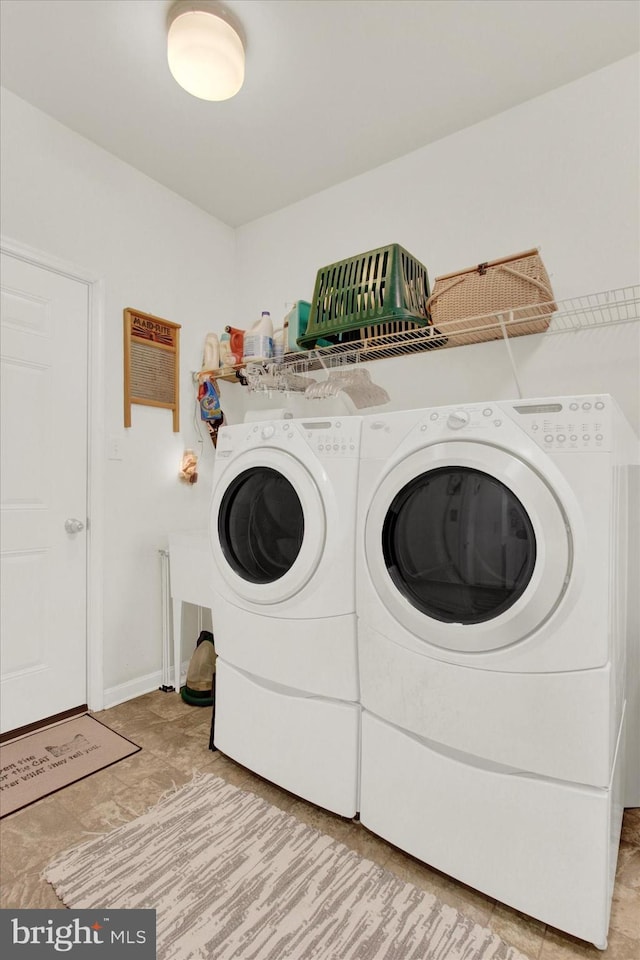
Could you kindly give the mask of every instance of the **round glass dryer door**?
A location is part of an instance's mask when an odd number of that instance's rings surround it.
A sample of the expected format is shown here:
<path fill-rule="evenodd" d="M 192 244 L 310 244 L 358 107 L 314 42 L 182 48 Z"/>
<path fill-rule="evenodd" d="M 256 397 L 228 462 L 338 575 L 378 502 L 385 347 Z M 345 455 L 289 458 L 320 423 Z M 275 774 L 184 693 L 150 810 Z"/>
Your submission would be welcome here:
<path fill-rule="evenodd" d="M 366 520 L 365 537 L 366 564 L 372 581 L 388 612 L 416 637 L 435 646 L 464 653 L 482 652 L 506 647 L 525 639 L 552 614 L 565 592 L 571 572 L 573 546 L 570 525 L 559 498 L 536 469 L 508 450 L 479 442 L 451 441 L 424 447 L 393 466 L 383 478 L 373 496 Z"/>
<path fill-rule="evenodd" d="M 214 484 L 211 504 L 210 531 L 213 556 L 218 572 L 229 590 L 239 598 L 259 605 L 279 603 L 295 595 L 308 583 L 320 564 L 326 538 L 325 510 L 318 486 L 313 476 L 298 459 L 280 450 L 264 447 L 239 454 Z"/>
<path fill-rule="evenodd" d="M 276 581 L 290 570 L 300 552 L 304 535 L 304 515 L 300 500 L 290 481 L 279 472 L 269 467 L 257 466 L 246 470 L 234 479 L 225 492 L 218 513 L 218 538 L 224 554 L 231 568 L 242 578 L 252 583 L 264 584 Z"/>
<path fill-rule="evenodd" d="M 528 586 L 535 567 L 536 541 L 531 521 L 523 505 L 509 488 L 492 476 L 468 467 L 444 467 L 421 474 L 401 489 L 390 504 L 382 532 L 383 553 L 387 569 L 398 590 L 419 610 L 428 616 L 447 623 L 475 624 L 497 617 L 514 604 Z"/>

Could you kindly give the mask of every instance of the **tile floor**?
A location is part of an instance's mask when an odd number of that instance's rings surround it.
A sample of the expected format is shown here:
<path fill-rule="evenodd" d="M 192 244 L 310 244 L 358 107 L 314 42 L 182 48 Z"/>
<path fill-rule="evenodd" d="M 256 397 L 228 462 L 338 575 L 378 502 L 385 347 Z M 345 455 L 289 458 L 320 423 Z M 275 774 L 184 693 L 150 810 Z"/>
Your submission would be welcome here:
<path fill-rule="evenodd" d="M 208 749 L 211 709 L 187 706 L 177 694 L 156 691 L 97 714 L 98 718 L 140 745 L 143 751 L 6 818 L 0 823 L 1 877 L 0 907 L 63 908 L 50 886 L 39 878 L 42 868 L 60 851 L 82 843 L 90 833 L 101 833 L 151 807 L 167 789 L 190 780 L 194 771 L 211 772 L 236 785 L 259 794 L 273 804 L 334 837 L 403 878 L 428 891 L 494 931 L 532 960 L 568 960 L 591 957 L 606 960 L 640 960 L 640 808 L 625 812 L 608 947 L 604 952 L 521 914 L 433 870 L 368 833 L 362 826 L 325 812 L 269 784 L 221 754 Z"/>

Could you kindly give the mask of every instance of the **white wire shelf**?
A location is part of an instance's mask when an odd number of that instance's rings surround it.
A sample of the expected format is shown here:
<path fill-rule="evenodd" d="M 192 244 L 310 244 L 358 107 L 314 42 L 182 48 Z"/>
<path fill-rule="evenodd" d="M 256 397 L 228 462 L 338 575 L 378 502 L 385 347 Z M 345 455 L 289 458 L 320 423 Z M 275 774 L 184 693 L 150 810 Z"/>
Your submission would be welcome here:
<path fill-rule="evenodd" d="M 307 390 L 310 381 L 305 376 L 316 371 L 330 370 L 354 364 L 499 339 L 508 341 L 515 337 L 531 334 L 550 335 L 608 327 L 640 321 L 640 284 L 569 299 L 539 304 L 441 323 L 436 326 L 415 326 L 389 323 L 344 334 L 342 342 L 304 352 L 287 354 L 281 361 L 267 364 L 249 364 L 239 369 L 250 390 L 296 392 Z M 394 325 L 404 329 L 393 330 Z"/>

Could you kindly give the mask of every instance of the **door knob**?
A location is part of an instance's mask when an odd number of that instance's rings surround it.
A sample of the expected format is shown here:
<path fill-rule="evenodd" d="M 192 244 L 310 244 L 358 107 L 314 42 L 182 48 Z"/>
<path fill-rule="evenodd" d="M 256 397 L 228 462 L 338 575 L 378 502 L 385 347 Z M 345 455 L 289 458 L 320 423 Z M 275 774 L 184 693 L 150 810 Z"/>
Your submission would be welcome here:
<path fill-rule="evenodd" d="M 81 520 L 70 518 L 65 521 L 65 530 L 70 534 L 75 534 L 81 532 L 84 528 L 84 524 Z"/>

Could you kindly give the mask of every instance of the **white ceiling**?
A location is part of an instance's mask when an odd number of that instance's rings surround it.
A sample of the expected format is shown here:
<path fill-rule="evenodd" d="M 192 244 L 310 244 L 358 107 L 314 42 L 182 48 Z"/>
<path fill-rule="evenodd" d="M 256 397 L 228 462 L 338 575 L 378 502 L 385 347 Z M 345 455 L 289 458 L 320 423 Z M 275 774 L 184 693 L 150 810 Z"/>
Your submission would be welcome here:
<path fill-rule="evenodd" d="M 246 83 L 231 101 L 213 104 L 192 98 L 174 83 L 166 64 L 166 17 L 173 0 L 0 0 L 2 85 L 231 226 L 238 226 L 354 176 L 625 57 L 640 49 L 640 4 L 635 0 L 228 0 L 227 6 L 243 24 L 247 43 Z"/>

